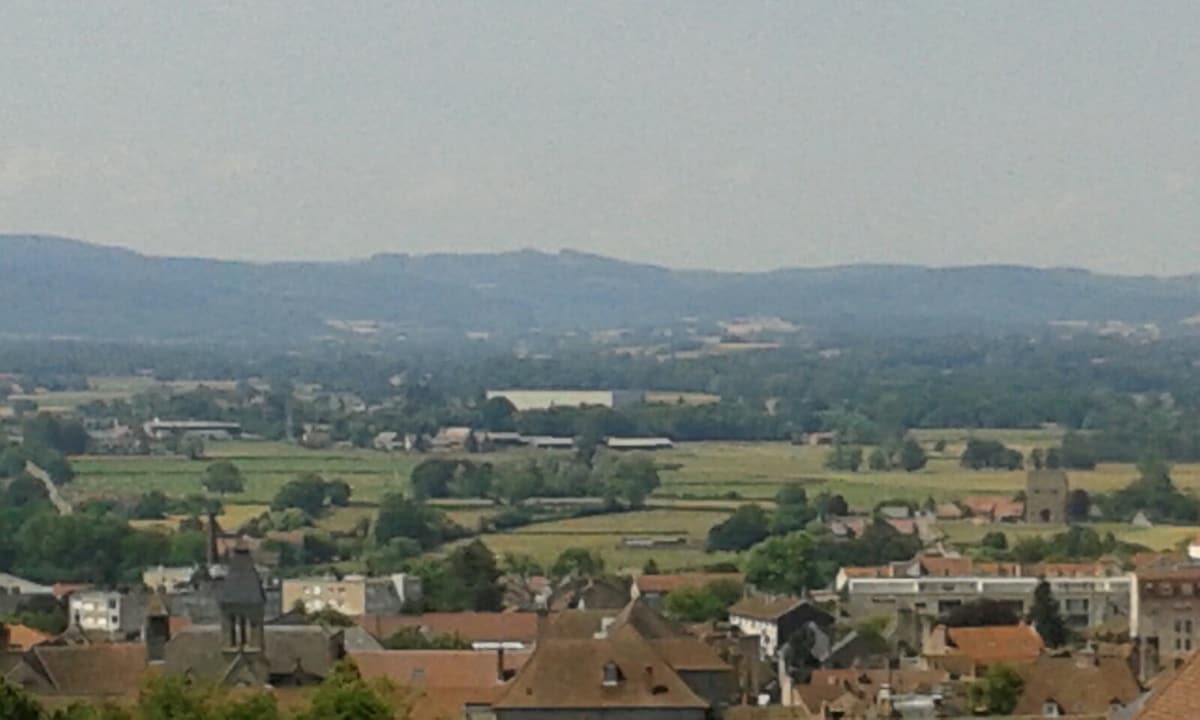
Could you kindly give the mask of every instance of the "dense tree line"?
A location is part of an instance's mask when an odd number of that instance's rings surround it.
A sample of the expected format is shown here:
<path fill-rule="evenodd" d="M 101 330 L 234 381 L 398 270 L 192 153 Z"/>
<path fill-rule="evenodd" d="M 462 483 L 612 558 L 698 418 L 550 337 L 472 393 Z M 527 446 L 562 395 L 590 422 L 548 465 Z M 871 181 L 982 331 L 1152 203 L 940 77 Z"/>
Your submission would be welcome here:
<path fill-rule="evenodd" d="M 1088 440 L 1093 460 L 1136 460 L 1148 447 L 1175 461 L 1200 460 L 1200 379 L 1192 366 L 1200 341 L 1186 337 L 1146 344 L 1084 336 L 1065 339 L 1049 334 L 1039 337 L 992 338 L 977 336 L 912 339 L 848 339 L 838 344 L 672 361 L 604 353 L 593 346 L 567 347 L 549 357 L 519 357 L 486 349 L 418 348 L 392 354 L 312 348 L 290 353 L 197 347 L 186 353 L 165 348 L 69 343 L 11 344 L 0 349 L 0 370 L 18 373 L 45 387 L 73 386 L 86 375 L 127 374 L 152 366 L 158 378 L 225 378 L 241 381 L 235 390 L 199 389 L 179 394 L 156 388 L 129 401 L 93 404 L 87 413 L 139 421 L 155 416 L 237 420 L 250 432 L 281 439 L 305 422 L 330 423 L 334 438 L 365 446 L 376 431 L 420 432 L 451 424 L 559 435 L 620 434 L 668 435 L 676 439 L 787 439 L 806 432 L 833 431 L 849 445 L 878 444 L 915 427 L 1034 428 L 1053 422 Z M 567 388 L 635 388 L 715 393 L 722 401 L 712 406 L 644 405 L 615 411 L 562 409 L 517 413 L 483 399 L 484 390 L 497 387 Z M 353 409 L 338 400 L 338 393 L 355 393 L 371 410 Z M 316 397 L 293 392 L 295 385 L 320 384 Z M 1064 440 L 1062 465 L 1077 468 L 1070 448 Z"/>

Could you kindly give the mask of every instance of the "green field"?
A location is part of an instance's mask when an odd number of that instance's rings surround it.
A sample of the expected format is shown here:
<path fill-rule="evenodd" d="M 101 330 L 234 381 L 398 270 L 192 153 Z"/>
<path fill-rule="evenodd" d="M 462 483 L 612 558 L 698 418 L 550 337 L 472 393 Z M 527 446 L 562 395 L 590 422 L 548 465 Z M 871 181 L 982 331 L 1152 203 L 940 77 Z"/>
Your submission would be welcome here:
<path fill-rule="evenodd" d="M 867 511 L 881 500 L 899 498 L 922 501 L 929 497 L 942 502 L 973 494 L 1012 494 L 1024 488 L 1024 471 L 969 471 L 958 466 L 953 444 L 944 457 L 933 457 L 926 468 L 917 472 L 832 472 L 822 466 L 828 449 L 779 443 L 714 443 L 681 443 L 676 449 L 653 456 L 662 466 L 662 485 L 648 503 L 653 507 L 677 509 L 732 509 L 746 501 L 769 502 L 783 484 L 802 483 L 812 495 L 820 492 L 841 493 L 853 507 Z M 225 498 L 229 503 L 268 503 L 280 486 L 300 473 L 315 472 L 345 480 L 353 486 L 355 502 L 376 503 L 385 492 L 407 490 L 409 472 L 424 456 L 386 453 L 357 449 L 309 450 L 282 443 L 237 441 L 210 443 L 209 458 L 234 460 L 247 480 L 245 492 Z M 134 497 L 155 488 L 175 497 L 201 492 L 200 478 L 207 463 L 170 456 L 138 457 L 86 457 L 73 458 L 77 478 L 66 490 L 75 499 L 98 496 Z M 1092 471 L 1071 471 L 1071 485 L 1093 492 L 1110 492 L 1127 484 L 1137 473 L 1129 464 L 1105 464 Z M 1182 489 L 1200 490 L 1200 464 L 1174 466 L 1172 476 Z M 493 463 L 517 462 L 529 456 L 528 450 L 480 456 Z M 1009 440 L 1037 441 L 1028 431 L 997 431 L 990 434 L 1006 433 Z M 462 514 L 467 522 L 477 521 L 483 513 Z M 455 500 L 455 510 L 467 510 L 470 503 Z M 938 431 L 952 437 L 956 431 Z"/>
<path fill-rule="evenodd" d="M 514 532 L 486 535 L 485 540 L 497 553 L 524 553 L 548 563 L 568 544 L 598 550 L 613 568 L 640 567 L 651 556 L 663 569 L 698 566 L 728 559 L 729 555 L 706 555 L 702 548 L 707 529 L 745 501 L 769 505 L 778 490 L 787 483 L 803 483 L 811 496 L 820 492 L 841 493 L 853 507 L 864 512 L 885 499 L 949 501 L 973 494 L 1013 494 L 1025 487 L 1025 472 L 969 471 L 960 467 L 956 458 L 969 434 L 958 429 L 916 433 L 929 446 L 941 438 L 948 443 L 946 452 L 931 458 L 928 466 L 919 472 L 831 472 L 822 465 L 829 448 L 775 443 L 686 443 L 653 456 L 661 467 L 662 486 L 647 502 L 646 511 L 531 524 Z M 282 443 L 237 441 L 210 443 L 209 460 L 230 459 L 238 465 L 246 479 L 246 492 L 224 498 L 229 516 L 221 524 L 231 528 L 262 511 L 281 485 L 304 471 L 345 479 L 353 488 L 354 507 L 339 510 L 318 523 L 330 530 L 348 530 L 363 517 L 372 517 L 375 505 L 386 492 L 407 490 L 409 472 L 426 456 L 382 453 L 357 449 L 309 450 Z M 65 488 L 69 498 L 108 497 L 134 498 L 153 488 L 175 496 L 204 492 L 199 481 L 207 464 L 174 457 L 88 457 L 73 458 L 77 479 Z M 1200 533 L 1200 528 L 1162 526 L 1148 529 L 1099 524 L 1100 531 L 1112 530 L 1122 539 L 1156 548 L 1171 548 L 1182 539 Z M 1110 492 L 1127 484 L 1137 473 L 1131 464 L 1107 464 L 1089 472 L 1070 471 L 1071 486 L 1094 492 Z M 489 501 L 439 500 L 449 519 L 471 530 L 501 509 Z M 1024 450 L 1054 444 L 1055 431 L 981 431 L 975 436 L 997 438 Z M 652 533 L 685 535 L 688 546 L 647 549 L 623 547 L 621 537 Z M 954 522 L 944 528 L 951 542 L 974 543 L 990 528 Z M 1200 492 L 1200 465 L 1179 465 L 1171 472 L 1179 487 Z M 521 450 L 475 457 L 493 463 L 519 462 L 536 451 Z M 1014 536 L 1056 532 L 1063 528 L 1015 525 L 1004 528 Z"/>
<path fill-rule="evenodd" d="M 193 461 L 173 456 L 86 456 L 71 460 L 77 476 L 67 489 L 72 498 L 95 496 L 135 497 L 154 488 L 174 497 L 203 492 L 201 477 L 208 462 L 228 458 L 238 466 L 246 480 L 245 492 L 225 498 L 228 503 L 265 503 L 270 501 L 281 485 L 301 473 L 314 472 L 348 481 L 353 488 L 355 501 L 376 502 L 388 491 L 407 489 L 409 473 L 419 458 L 402 454 L 388 454 L 365 450 L 309 450 L 280 443 L 258 442 L 210 443 L 207 461 Z"/>
<path fill-rule="evenodd" d="M 736 555 L 731 553 L 706 553 L 703 548 L 709 528 L 728 516 L 723 512 L 656 509 L 594 516 L 529 525 L 510 533 L 485 535 L 483 540 L 496 555 L 515 554 L 529 555 L 546 567 L 566 548 L 583 548 L 599 552 L 609 570 L 638 572 L 647 560 L 653 558 L 662 569 L 695 568 L 719 562 L 736 561 Z M 683 536 L 687 540 L 685 545 L 648 548 L 633 548 L 622 545 L 622 538 L 658 536 L 666 534 Z"/>

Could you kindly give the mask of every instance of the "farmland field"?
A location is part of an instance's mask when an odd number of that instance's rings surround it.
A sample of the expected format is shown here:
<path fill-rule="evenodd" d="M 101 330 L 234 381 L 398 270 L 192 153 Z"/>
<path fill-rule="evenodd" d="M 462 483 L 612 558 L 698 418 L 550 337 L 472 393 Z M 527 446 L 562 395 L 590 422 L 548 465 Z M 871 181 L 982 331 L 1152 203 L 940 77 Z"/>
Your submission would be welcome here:
<path fill-rule="evenodd" d="M 828 449 L 777 442 L 742 443 L 728 442 L 684 443 L 652 457 L 660 464 L 662 484 L 643 511 L 536 523 L 511 532 L 486 535 L 483 540 L 497 553 L 524 553 L 548 564 L 568 545 L 597 550 L 613 568 L 639 567 L 652 556 L 663 569 L 700 566 L 730 559 L 732 554 L 704 554 L 703 541 L 709 528 L 743 503 L 758 502 L 769 506 L 778 490 L 789 482 L 803 484 L 811 496 L 821 492 L 841 493 L 854 509 L 866 511 L 885 499 L 948 501 L 972 494 L 1012 495 L 1025 487 L 1024 471 L 972 471 L 961 468 L 956 458 L 969 434 L 961 430 L 918 431 L 917 435 L 928 446 L 941 439 L 948 443 L 944 453 L 933 453 L 926 469 L 915 472 L 832 472 L 823 466 Z M 235 441 L 210 443 L 209 460 L 197 462 L 175 457 L 73 457 L 77 478 L 65 488 L 71 500 L 100 496 L 134 498 L 153 488 L 175 497 L 203 492 L 200 479 L 208 461 L 225 458 L 236 463 L 247 480 L 245 492 L 225 497 L 226 514 L 221 524 L 233 528 L 262 511 L 281 485 L 304 471 L 345 479 L 353 487 L 353 505 L 318 521 L 319 526 L 332 530 L 348 530 L 363 518 L 372 518 L 375 505 L 386 492 L 407 490 L 410 470 L 427 456 L 383 453 L 356 449 L 309 450 L 282 443 Z M 1172 548 L 1179 540 L 1200 533 L 1200 528 L 1163 526 L 1145 529 L 1115 524 L 1097 524 L 1099 532 L 1113 531 L 1119 538 L 1154 548 Z M 1095 493 L 1116 491 L 1137 475 L 1132 464 L 1105 464 L 1092 471 L 1070 471 L 1071 486 Z M 451 520 L 473 531 L 502 508 L 488 500 L 435 500 Z M 981 431 L 972 435 L 999 439 L 1023 450 L 1054 444 L 1055 431 Z M 678 534 L 687 537 L 687 545 L 646 549 L 622 546 L 622 536 Z M 942 525 L 949 541 L 968 544 L 977 542 L 988 528 L 965 522 Z M 1171 473 L 1179 487 L 1200 492 L 1200 465 L 1179 465 Z M 520 450 L 477 456 L 472 459 L 496 463 L 519 462 L 536 451 Z M 1003 527 L 1012 538 L 1061 531 L 1061 527 L 1013 525 Z"/>
<path fill-rule="evenodd" d="M 1024 488 L 1025 471 L 971 471 L 959 467 L 956 446 L 950 445 L 944 455 L 931 457 L 927 468 L 913 473 L 860 471 L 855 473 L 829 471 L 822 466 L 828 448 L 800 446 L 780 442 L 744 443 L 681 443 L 676 449 L 653 456 L 662 466 L 662 486 L 649 500 L 650 506 L 671 509 L 732 508 L 745 501 L 769 502 L 783 484 L 802 483 L 812 495 L 824 491 L 843 494 L 853 507 L 866 510 L 884 499 L 949 500 L 972 494 L 1012 494 Z M 208 460 L 227 459 L 236 463 L 246 478 L 246 491 L 226 498 L 233 503 L 267 503 L 281 485 L 299 473 L 314 472 L 343 479 L 353 485 L 355 502 L 375 503 L 388 491 L 407 489 L 409 472 L 424 456 L 386 453 L 357 449 L 309 450 L 282 443 L 237 441 L 210 443 Z M 170 456 L 85 456 L 72 459 L 78 478 L 66 489 L 74 498 L 99 495 L 133 497 L 154 488 L 176 497 L 201 492 L 200 478 L 207 463 Z M 1092 471 L 1070 471 L 1071 485 L 1093 492 L 1110 492 L 1127 484 L 1137 473 L 1130 464 L 1104 464 Z M 1200 464 L 1174 466 L 1172 476 L 1182 489 L 1200 490 Z M 989 435 L 1003 434 L 1015 445 L 1029 447 L 1038 441 L 1031 431 L 995 431 Z M 530 451 L 510 451 L 478 457 L 492 463 L 516 462 L 530 456 Z M 925 431 L 922 437 L 944 437 L 952 441 L 958 431 Z"/>
<path fill-rule="evenodd" d="M 510 533 L 485 535 L 482 540 L 498 555 L 511 554 L 527 554 L 543 565 L 550 565 L 565 548 L 584 548 L 598 552 L 610 570 L 639 570 L 651 557 L 664 570 L 691 567 L 736 560 L 736 555 L 729 553 L 705 553 L 704 544 L 709 528 L 728 516 L 724 512 L 657 509 L 586 517 L 529 525 Z M 686 537 L 686 544 L 647 548 L 625 547 L 621 538 L 659 536 L 665 534 Z"/>

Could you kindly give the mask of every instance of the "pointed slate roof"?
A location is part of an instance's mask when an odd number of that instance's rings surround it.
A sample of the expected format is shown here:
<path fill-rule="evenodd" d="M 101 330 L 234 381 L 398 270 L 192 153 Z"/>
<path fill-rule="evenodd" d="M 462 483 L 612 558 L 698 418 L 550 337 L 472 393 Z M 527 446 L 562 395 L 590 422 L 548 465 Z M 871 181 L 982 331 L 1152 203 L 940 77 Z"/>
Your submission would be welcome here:
<path fill-rule="evenodd" d="M 221 585 L 217 598 L 220 605 L 265 605 L 266 600 L 261 581 L 248 550 L 239 547 L 232 555 L 229 562 L 228 572 Z"/>

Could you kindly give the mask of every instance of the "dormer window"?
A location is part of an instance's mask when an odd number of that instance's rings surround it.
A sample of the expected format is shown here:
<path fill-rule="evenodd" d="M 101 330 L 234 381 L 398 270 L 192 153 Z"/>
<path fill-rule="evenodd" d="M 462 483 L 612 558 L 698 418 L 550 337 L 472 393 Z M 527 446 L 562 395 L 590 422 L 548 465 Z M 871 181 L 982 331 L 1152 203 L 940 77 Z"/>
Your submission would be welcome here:
<path fill-rule="evenodd" d="M 1060 706 L 1053 700 L 1048 700 L 1043 703 L 1042 716 L 1054 718 L 1061 716 Z"/>
<path fill-rule="evenodd" d="M 603 666 L 602 686 L 607 687 L 614 687 L 618 686 L 623 678 L 620 668 L 613 662 L 610 661 Z"/>

